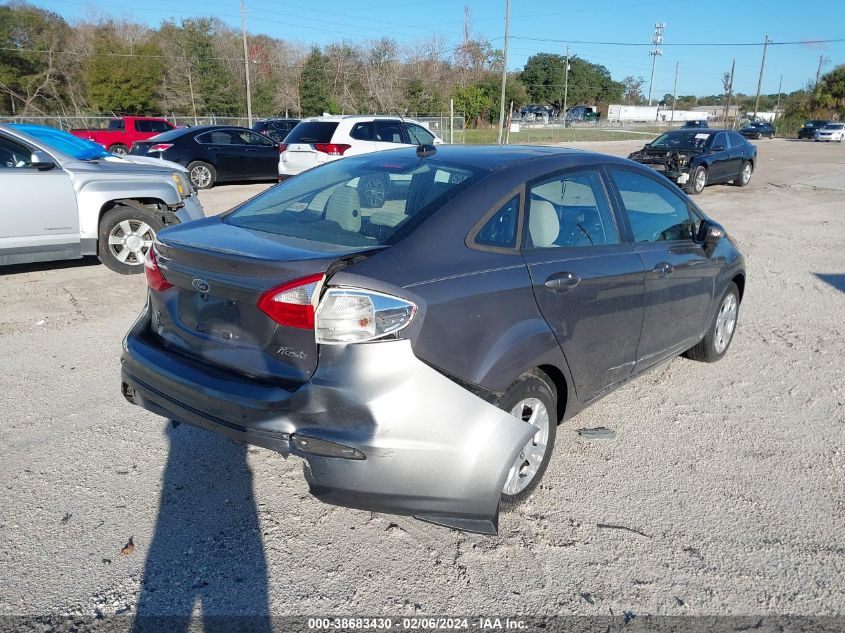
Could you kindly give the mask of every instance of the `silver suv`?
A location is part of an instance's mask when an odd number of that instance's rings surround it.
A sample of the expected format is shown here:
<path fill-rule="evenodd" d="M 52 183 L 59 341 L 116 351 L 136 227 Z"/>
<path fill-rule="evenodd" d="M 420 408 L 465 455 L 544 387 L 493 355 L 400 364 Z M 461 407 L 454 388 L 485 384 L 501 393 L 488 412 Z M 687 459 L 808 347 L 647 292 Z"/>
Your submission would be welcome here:
<path fill-rule="evenodd" d="M 121 274 L 140 273 L 157 231 L 168 226 L 204 217 L 204 213 L 184 168 L 177 164 L 144 157 L 115 157 L 94 143 L 46 126 L 0 123 L 0 265 L 78 258 L 97 254 L 104 265 Z"/>

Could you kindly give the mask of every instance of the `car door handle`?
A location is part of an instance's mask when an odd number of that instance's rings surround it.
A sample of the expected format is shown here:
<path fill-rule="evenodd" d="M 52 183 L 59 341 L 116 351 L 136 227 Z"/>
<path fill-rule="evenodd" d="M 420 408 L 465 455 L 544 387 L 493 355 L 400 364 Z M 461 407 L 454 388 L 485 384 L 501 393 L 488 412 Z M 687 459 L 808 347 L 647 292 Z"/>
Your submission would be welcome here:
<path fill-rule="evenodd" d="M 570 272 L 559 272 L 548 277 L 544 284 L 548 288 L 554 292 L 566 292 L 572 290 L 580 283 L 581 279 L 578 275 Z"/>
<path fill-rule="evenodd" d="M 660 262 L 654 267 L 653 271 L 658 278 L 666 277 L 674 272 L 674 266 L 667 262 Z"/>

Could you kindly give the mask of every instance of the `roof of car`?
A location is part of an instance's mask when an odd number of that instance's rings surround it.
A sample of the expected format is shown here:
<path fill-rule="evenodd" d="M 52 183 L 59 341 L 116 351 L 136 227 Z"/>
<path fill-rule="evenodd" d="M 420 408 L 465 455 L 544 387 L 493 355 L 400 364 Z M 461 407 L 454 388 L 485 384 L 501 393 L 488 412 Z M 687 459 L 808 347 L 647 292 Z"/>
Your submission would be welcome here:
<path fill-rule="evenodd" d="M 412 118 L 396 114 L 397 115 L 371 115 L 351 114 L 349 115 L 324 115 L 304 118 L 301 120 L 305 122 L 320 121 L 336 121 L 360 119 L 363 120 L 375 120 L 379 119 L 398 120 L 402 120 L 416 123 L 417 121 Z"/>

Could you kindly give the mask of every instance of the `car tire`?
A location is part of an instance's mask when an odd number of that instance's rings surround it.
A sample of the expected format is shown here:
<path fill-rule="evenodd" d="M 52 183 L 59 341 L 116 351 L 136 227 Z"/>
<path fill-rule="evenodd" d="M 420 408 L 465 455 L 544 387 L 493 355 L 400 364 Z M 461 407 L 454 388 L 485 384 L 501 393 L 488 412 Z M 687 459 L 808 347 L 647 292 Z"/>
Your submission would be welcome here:
<path fill-rule="evenodd" d="M 508 388 L 499 401 L 500 408 L 538 427 L 537 431 L 523 448 L 510 468 L 503 487 L 500 506 L 504 510 L 509 510 L 524 502 L 532 493 L 542 479 L 552 455 L 556 435 L 557 419 L 557 399 L 556 390 L 552 381 L 544 372 L 536 369 L 523 374 Z"/>
<path fill-rule="evenodd" d="M 723 294 L 715 314 L 709 324 L 707 333 L 697 344 L 684 353 L 687 358 L 698 361 L 711 363 L 720 360 L 729 349 L 738 321 L 740 300 L 738 287 L 731 281 Z"/>
<path fill-rule="evenodd" d="M 126 155 L 129 153 L 129 149 L 126 145 L 119 143 L 109 146 L 109 152 L 115 155 Z"/>
<path fill-rule="evenodd" d="M 119 205 L 104 214 L 100 221 L 98 236 L 98 255 L 101 262 L 112 271 L 122 274 L 135 274 L 143 272 L 145 259 L 158 231 L 165 226 L 151 211 L 123 205 Z"/>
<path fill-rule="evenodd" d="M 753 174 L 753 164 L 749 161 L 744 161 L 741 168 L 739 176 L 733 180 L 734 184 L 739 187 L 744 187 L 748 185 Z"/>
<path fill-rule="evenodd" d="M 390 181 L 387 175 L 382 173 L 363 176 L 359 179 L 358 188 L 359 201 L 362 208 L 382 208 L 386 200 L 390 185 Z"/>
<path fill-rule="evenodd" d="M 694 169 L 690 179 L 689 184 L 686 189 L 687 192 L 692 195 L 697 195 L 702 192 L 707 183 L 707 169 L 703 166 L 699 166 Z"/>
<path fill-rule="evenodd" d="M 190 180 L 197 189 L 209 189 L 213 187 L 216 181 L 217 177 L 216 169 L 211 165 L 202 161 L 193 161 L 187 166 Z"/>

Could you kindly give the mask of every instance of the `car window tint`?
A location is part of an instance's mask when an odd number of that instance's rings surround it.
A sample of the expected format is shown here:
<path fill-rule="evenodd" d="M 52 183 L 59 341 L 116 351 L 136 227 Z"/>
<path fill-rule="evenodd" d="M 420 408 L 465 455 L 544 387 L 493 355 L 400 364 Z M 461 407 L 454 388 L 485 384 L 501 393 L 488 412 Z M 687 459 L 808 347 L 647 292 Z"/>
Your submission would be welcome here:
<path fill-rule="evenodd" d="M 728 135 L 730 141 L 730 145 L 732 148 L 739 147 L 745 145 L 745 139 L 739 134 L 735 132 L 729 132 Z"/>
<path fill-rule="evenodd" d="M 150 131 L 157 133 L 165 132 L 173 128 L 169 123 L 163 121 L 149 121 Z"/>
<path fill-rule="evenodd" d="M 380 142 L 399 143 L 403 143 L 402 132 L 399 121 L 390 121 L 378 120 L 373 122 L 375 140 Z"/>
<path fill-rule="evenodd" d="M 350 132 L 350 137 L 357 140 L 371 141 L 373 138 L 373 129 L 372 122 L 360 122 L 355 124 Z"/>
<path fill-rule="evenodd" d="M 685 199 L 654 179 L 644 175 L 628 171 L 612 170 L 611 174 L 621 197 L 632 230 L 634 242 L 651 242 L 671 240 L 692 239 L 694 235 L 694 225 Z"/>
<path fill-rule="evenodd" d="M 433 144 L 435 136 L 420 125 L 412 124 L 407 124 L 406 128 L 413 144 Z"/>
<path fill-rule="evenodd" d="M 225 221 L 236 226 L 339 246 L 372 247 L 394 243 L 415 230 L 432 214 L 476 181 L 482 172 L 470 168 L 427 159 L 391 157 L 387 162 L 376 153 L 335 161 L 313 170 L 306 171 L 249 200 L 227 216 Z"/>
<path fill-rule="evenodd" d="M 0 169 L 9 169 L 30 167 L 31 151 L 25 146 L 5 137 L 0 136 Z"/>
<path fill-rule="evenodd" d="M 136 131 L 141 132 L 147 133 L 152 131 L 150 123 L 152 122 L 144 120 L 135 120 L 135 127 Z"/>
<path fill-rule="evenodd" d="M 252 132 L 243 131 L 236 134 L 242 143 L 255 146 L 271 146 L 272 142 L 260 135 Z"/>
<path fill-rule="evenodd" d="M 531 187 L 529 197 L 528 246 L 536 248 L 594 246 L 619 243 L 619 237 L 610 207 L 599 174 L 590 170 L 567 173 Z"/>
<path fill-rule="evenodd" d="M 516 243 L 520 196 L 516 195 L 501 207 L 479 230 L 474 239 L 474 244 L 508 248 L 514 248 Z"/>
<path fill-rule="evenodd" d="M 719 146 L 726 148 L 728 147 L 727 138 L 724 132 L 719 132 L 714 137 L 710 146 L 712 148 Z"/>
<path fill-rule="evenodd" d="M 124 131 L 125 127 L 125 122 L 121 119 L 111 119 L 107 125 L 107 129 L 112 130 Z"/>
<path fill-rule="evenodd" d="M 295 144 L 330 143 L 333 135 L 338 125 L 338 122 L 320 121 L 303 121 L 298 124 L 285 139 L 288 144 Z"/>

